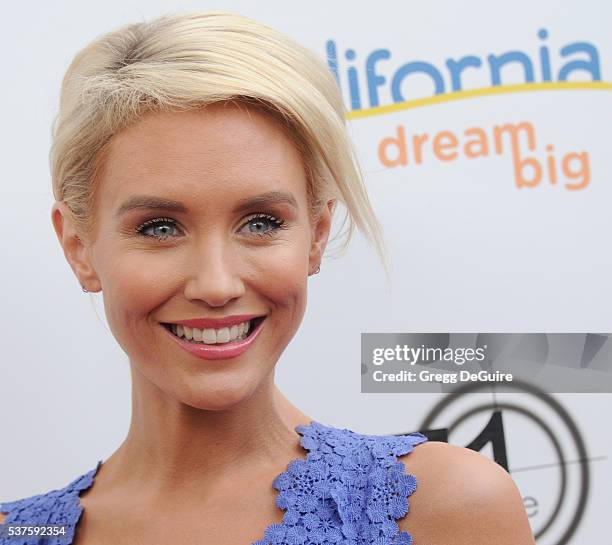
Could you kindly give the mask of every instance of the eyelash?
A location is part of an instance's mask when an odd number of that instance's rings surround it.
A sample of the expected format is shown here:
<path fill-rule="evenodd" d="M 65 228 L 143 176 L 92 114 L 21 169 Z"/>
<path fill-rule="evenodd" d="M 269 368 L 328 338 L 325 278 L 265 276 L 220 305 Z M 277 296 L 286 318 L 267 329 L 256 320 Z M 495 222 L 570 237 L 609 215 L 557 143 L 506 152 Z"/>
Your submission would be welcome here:
<path fill-rule="evenodd" d="M 277 218 L 269 214 L 263 213 L 259 213 L 250 217 L 242 226 L 242 228 L 254 220 L 263 218 L 269 221 L 274 227 L 268 231 L 261 233 L 252 233 L 258 237 L 272 237 L 278 229 L 285 229 L 286 227 L 285 221 Z M 148 238 L 153 238 L 162 241 L 172 237 L 170 235 L 162 236 L 148 235 L 144 234 L 144 230 L 148 227 L 163 224 L 170 224 L 176 227 L 178 225 L 176 221 L 170 218 L 161 217 L 159 218 L 149 219 L 135 228 L 135 232 L 141 236 Z"/>

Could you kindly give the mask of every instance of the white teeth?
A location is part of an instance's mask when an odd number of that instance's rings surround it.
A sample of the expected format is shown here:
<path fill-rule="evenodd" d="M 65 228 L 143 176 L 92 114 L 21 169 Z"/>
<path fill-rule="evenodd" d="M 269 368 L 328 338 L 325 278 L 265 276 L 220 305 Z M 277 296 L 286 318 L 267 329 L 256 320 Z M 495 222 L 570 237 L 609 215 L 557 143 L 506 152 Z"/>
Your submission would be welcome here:
<path fill-rule="evenodd" d="M 195 343 L 214 344 L 222 344 L 237 340 L 241 340 L 245 338 L 250 329 L 250 322 L 246 321 L 239 324 L 218 329 L 205 329 L 191 328 L 187 326 L 174 324 L 171 325 L 172 332 L 179 337 L 184 338 Z"/>
<path fill-rule="evenodd" d="M 224 327 L 217 331 L 217 343 L 224 343 L 229 342 L 230 338 L 230 332 L 228 327 Z"/>
<path fill-rule="evenodd" d="M 214 329 L 205 329 L 202 333 L 202 337 L 201 339 L 204 343 L 213 344 L 217 342 L 217 336 Z"/>

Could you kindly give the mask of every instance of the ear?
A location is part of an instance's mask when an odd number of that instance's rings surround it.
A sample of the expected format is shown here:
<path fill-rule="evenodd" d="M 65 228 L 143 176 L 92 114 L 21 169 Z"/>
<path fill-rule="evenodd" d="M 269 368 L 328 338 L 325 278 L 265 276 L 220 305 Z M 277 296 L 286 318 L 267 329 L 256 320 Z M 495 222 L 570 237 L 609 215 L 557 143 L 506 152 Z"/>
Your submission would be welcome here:
<path fill-rule="evenodd" d="M 101 284 L 98 278 L 89 256 L 88 247 L 81 239 L 76 232 L 71 216 L 70 211 L 64 202 L 56 201 L 53 206 L 51 212 L 51 219 L 57 236 L 66 258 L 81 285 L 91 292 L 96 292 L 101 290 Z"/>
<path fill-rule="evenodd" d="M 309 275 L 313 273 L 320 265 L 322 258 L 329 236 L 331 228 L 331 223 L 336 202 L 337 200 L 333 199 L 328 201 L 326 206 L 322 207 L 322 210 L 313 228 L 313 233 L 309 256 Z"/>

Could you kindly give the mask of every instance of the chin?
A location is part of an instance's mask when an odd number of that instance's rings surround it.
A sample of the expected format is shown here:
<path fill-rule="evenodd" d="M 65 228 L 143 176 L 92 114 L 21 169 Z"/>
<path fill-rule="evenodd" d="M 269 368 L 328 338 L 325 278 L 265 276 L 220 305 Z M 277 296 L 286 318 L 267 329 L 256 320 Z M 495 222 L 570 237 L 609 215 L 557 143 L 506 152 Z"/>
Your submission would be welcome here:
<path fill-rule="evenodd" d="M 257 384 L 241 383 L 240 385 L 234 382 L 228 377 L 218 384 L 210 384 L 214 381 L 207 380 L 207 384 L 201 387 L 191 385 L 187 388 L 180 388 L 173 397 L 179 402 L 197 409 L 203 410 L 220 411 L 231 409 L 250 398 L 253 393 L 257 388 Z"/>

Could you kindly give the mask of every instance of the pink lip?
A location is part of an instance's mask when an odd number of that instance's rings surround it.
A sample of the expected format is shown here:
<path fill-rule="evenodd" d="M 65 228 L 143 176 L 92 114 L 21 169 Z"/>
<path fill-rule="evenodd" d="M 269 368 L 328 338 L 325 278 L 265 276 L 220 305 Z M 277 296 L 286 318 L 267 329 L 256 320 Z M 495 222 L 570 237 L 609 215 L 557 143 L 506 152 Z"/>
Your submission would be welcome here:
<path fill-rule="evenodd" d="M 188 341 L 175 335 L 170 331 L 166 327 L 162 326 L 165 332 L 182 348 L 191 354 L 202 359 L 212 360 L 233 358 L 245 352 L 253 343 L 259 334 L 266 319 L 263 319 L 247 338 L 240 341 L 235 341 L 217 345 L 195 344 Z"/>
<path fill-rule="evenodd" d="M 182 320 L 170 322 L 164 322 L 167 323 L 178 324 L 194 328 L 205 329 L 209 328 L 214 329 L 219 329 L 225 327 L 229 327 L 261 316 L 263 315 L 252 314 L 234 315 L 221 318 L 201 318 Z"/>

